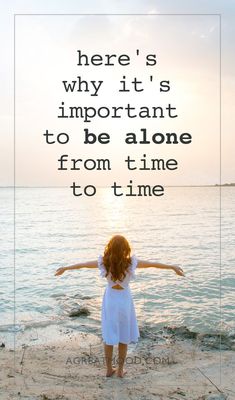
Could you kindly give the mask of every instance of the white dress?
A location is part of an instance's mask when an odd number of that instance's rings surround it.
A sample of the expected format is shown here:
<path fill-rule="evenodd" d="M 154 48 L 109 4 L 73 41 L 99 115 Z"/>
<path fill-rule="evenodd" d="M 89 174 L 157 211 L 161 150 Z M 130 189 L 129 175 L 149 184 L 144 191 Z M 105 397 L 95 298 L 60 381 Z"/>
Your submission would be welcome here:
<path fill-rule="evenodd" d="M 130 280 L 135 279 L 135 272 L 138 262 L 137 258 L 133 255 L 131 258 L 131 264 L 127 270 L 126 276 L 123 281 L 117 281 L 115 282 L 111 280 L 110 274 L 106 277 L 107 281 L 107 285 L 103 296 L 101 317 L 102 321 L 102 337 L 104 342 L 108 345 L 115 345 L 119 343 L 128 344 L 132 342 L 136 343 L 138 341 L 139 333 L 135 310 L 133 301 L 129 285 Z M 98 266 L 101 277 L 105 277 L 106 271 L 101 254 L 98 258 Z M 119 290 L 111 287 L 117 284 L 121 285 L 124 288 Z"/>

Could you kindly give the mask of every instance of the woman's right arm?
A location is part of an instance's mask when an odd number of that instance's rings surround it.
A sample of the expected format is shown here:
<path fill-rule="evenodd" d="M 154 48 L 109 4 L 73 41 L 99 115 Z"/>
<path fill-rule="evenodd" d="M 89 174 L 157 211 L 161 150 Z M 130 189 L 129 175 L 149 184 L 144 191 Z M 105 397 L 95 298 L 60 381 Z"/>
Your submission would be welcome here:
<path fill-rule="evenodd" d="M 157 262 L 152 262 L 148 261 L 138 260 L 138 264 L 137 267 L 140 268 L 149 268 L 151 267 L 163 269 L 169 269 L 174 271 L 177 275 L 184 276 L 184 274 L 183 270 L 179 267 L 174 265 L 170 265 Z"/>
<path fill-rule="evenodd" d="M 55 274 L 55 276 L 57 276 L 62 275 L 65 271 L 70 270 L 75 270 L 83 268 L 97 268 L 98 266 L 98 265 L 97 261 L 87 261 L 89 262 L 82 263 L 78 263 L 70 266 L 62 267 L 58 268 Z"/>

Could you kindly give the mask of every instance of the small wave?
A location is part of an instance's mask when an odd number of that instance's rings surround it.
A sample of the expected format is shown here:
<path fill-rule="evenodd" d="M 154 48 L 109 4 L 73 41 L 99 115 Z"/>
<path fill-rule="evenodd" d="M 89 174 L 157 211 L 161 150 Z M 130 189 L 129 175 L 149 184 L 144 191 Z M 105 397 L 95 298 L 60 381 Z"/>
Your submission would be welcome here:
<path fill-rule="evenodd" d="M 0 331 L 5 332 L 3 331 L 13 332 L 11 333 L 20 332 L 24 330 L 23 325 L 14 325 L 10 324 L 8 325 L 1 325 L 0 327 Z"/>
<path fill-rule="evenodd" d="M 5 332 L 14 333 L 19 332 L 23 332 L 27 329 L 38 328 L 48 327 L 47 326 L 59 324 L 64 322 L 65 318 L 60 317 L 59 319 L 53 320 L 50 319 L 42 321 L 34 322 L 36 321 L 28 321 L 24 323 L 15 325 L 13 324 L 0 325 L 0 332 Z"/>
<path fill-rule="evenodd" d="M 55 294 L 51 294 L 50 297 L 54 298 L 58 298 L 65 297 L 63 298 L 67 297 L 67 295 L 63 293 L 53 293 Z"/>

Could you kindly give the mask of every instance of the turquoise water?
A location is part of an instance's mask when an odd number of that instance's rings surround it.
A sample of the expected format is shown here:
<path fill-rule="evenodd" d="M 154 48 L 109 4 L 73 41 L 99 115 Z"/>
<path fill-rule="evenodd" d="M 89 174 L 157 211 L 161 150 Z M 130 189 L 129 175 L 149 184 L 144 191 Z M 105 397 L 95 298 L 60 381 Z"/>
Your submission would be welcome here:
<path fill-rule="evenodd" d="M 222 330 L 226 332 L 234 332 L 235 286 L 234 270 L 235 258 L 234 246 L 235 208 L 235 189 L 231 187 L 222 187 L 222 221 L 221 254 L 222 260 L 220 269 L 220 232 L 219 187 L 174 187 L 166 188 L 165 196 L 154 198 L 114 197 L 108 189 L 99 189 L 95 197 L 73 197 L 69 188 L 16 188 L 16 214 L 15 292 L 14 288 L 13 215 L 13 188 L 0 188 L 2 218 L 1 231 L 1 261 L 0 272 L 1 276 L 0 297 L 0 336 L 12 331 L 14 316 L 14 292 L 15 302 L 16 330 L 23 331 L 27 328 L 49 326 L 68 319 L 68 311 L 78 304 L 85 305 L 91 312 L 90 317 L 73 320 L 79 330 L 79 324 L 86 330 L 92 329 L 100 331 L 100 310 L 105 281 L 99 277 L 98 270 L 69 271 L 59 278 L 54 276 L 55 270 L 59 267 L 97 258 L 101 254 L 108 239 L 115 233 L 121 233 L 128 238 L 137 257 L 181 266 L 187 274 L 185 278 L 179 277 L 171 271 L 152 269 L 137 271 L 137 278 L 131 286 L 139 324 L 143 326 L 185 325 L 190 329 L 200 332 L 208 332 Z"/>

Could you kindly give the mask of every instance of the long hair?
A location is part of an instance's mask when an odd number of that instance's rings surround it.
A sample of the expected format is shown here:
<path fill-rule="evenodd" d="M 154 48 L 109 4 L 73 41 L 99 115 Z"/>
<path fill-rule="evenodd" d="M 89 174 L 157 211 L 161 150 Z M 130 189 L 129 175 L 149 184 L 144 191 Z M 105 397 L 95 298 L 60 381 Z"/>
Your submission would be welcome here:
<path fill-rule="evenodd" d="M 130 245 L 126 238 L 121 235 L 115 235 L 110 239 L 108 243 L 105 247 L 103 259 L 103 263 L 106 269 L 106 278 L 110 272 L 112 281 L 117 281 L 117 280 L 121 281 L 125 278 L 127 269 L 131 263 L 131 256 L 130 258 L 131 249 Z"/>

